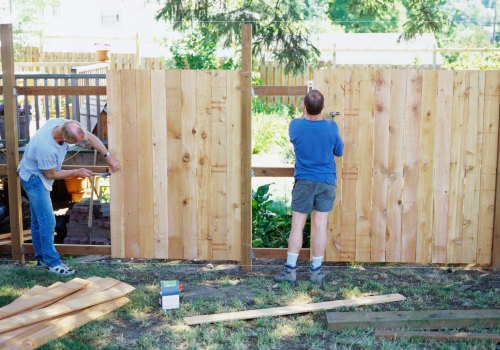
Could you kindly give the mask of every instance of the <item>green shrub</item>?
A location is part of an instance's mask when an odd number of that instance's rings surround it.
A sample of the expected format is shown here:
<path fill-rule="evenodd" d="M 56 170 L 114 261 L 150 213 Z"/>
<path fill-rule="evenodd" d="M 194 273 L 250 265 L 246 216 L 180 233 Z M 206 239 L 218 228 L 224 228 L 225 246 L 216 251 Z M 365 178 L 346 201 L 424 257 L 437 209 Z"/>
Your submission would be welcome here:
<path fill-rule="evenodd" d="M 269 198 L 273 195 L 269 193 L 270 186 L 274 183 L 270 183 L 258 187 L 257 191 L 252 191 L 252 247 L 280 248 L 286 248 L 288 245 L 288 237 L 291 229 L 292 217 L 291 207 L 287 207 L 283 201 L 274 201 Z M 310 247 L 310 218 L 309 216 L 304 229 L 303 240 L 303 247 Z"/>

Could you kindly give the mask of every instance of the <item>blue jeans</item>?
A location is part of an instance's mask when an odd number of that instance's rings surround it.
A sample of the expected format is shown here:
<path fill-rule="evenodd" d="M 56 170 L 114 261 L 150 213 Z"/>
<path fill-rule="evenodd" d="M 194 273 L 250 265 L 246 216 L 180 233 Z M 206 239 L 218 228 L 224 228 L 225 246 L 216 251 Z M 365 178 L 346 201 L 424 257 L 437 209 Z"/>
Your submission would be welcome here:
<path fill-rule="evenodd" d="M 54 246 L 54 230 L 56 223 L 49 191 L 44 186 L 39 176 L 32 174 L 28 182 L 21 179 L 21 184 L 28 195 L 31 214 L 31 235 L 36 259 L 41 259 L 51 267 L 61 264 L 60 257 Z"/>

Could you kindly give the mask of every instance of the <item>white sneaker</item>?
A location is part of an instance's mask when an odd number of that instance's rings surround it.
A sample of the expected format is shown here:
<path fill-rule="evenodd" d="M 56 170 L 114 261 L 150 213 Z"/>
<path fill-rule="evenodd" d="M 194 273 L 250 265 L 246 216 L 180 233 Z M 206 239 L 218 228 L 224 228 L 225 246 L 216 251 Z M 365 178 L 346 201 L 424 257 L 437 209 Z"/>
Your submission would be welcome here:
<path fill-rule="evenodd" d="M 49 272 L 57 274 L 61 276 L 68 276 L 72 275 L 76 272 L 75 270 L 70 268 L 66 265 L 63 263 L 60 264 L 52 267 L 47 268 Z"/>

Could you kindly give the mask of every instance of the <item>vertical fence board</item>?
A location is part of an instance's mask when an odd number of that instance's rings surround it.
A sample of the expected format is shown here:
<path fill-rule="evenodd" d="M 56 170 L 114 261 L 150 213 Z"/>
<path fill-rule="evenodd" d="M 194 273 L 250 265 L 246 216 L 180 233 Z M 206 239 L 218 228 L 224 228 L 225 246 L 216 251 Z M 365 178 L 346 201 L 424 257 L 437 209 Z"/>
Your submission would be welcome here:
<path fill-rule="evenodd" d="M 402 214 L 402 193 L 403 171 L 403 148 L 404 126 L 404 116 L 407 84 L 406 83 L 406 71 L 402 70 L 396 70 L 391 72 L 391 81 L 389 121 L 389 137 L 388 168 L 387 207 L 387 224 L 385 256 L 386 261 L 397 262 L 401 261 L 401 236 Z"/>
<path fill-rule="evenodd" d="M 138 172 L 138 180 L 137 184 L 138 192 L 139 226 L 139 232 L 140 256 L 146 258 L 155 258 L 154 211 L 153 201 L 154 193 L 153 189 L 154 183 L 153 177 L 157 178 L 159 174 L 153 174 L 153 162 L 152 125 L 151 70 L 136 70 L 136 77 L 137 134 Z"/>
<path fill-rule="evenodd" d="M 121 97 L 122 93 L 121 76 L 121 71 L 107 71 L 108 105 L 108 117 L 107 121 L 108 127 L 108 146 L 113 155 L 119 162 L 122 169 L 118 172 L 113 173 L 110 178 L 110 223 L 111 245 L 111 254 L 113 258 L 121 258 L 125 257 L 125 245 L 126 239 L 124 235 L 125 231 L 124 228 L 125 224 L 124 203 L 123 164 L 122 123 L 122 111 L 121 113 L 122 103 Z"/>
<path fill-rule="evenodd" d="M 213 208 L 213 213 L 211 222 L 212 244 L 212 258 L 216 260 L 228 260 L 228 236 L 235 233 L 233 232 L 227 233 L 228 225 L 228 205 L 227 192 L 228 172 L 227 163 L 228 145 L 231 145 L 227 141 L 227 126 L 228 118 L 226 113 L 227 89 L 227 72 L 221 70 L 212 72 L 212 93 L 211 104 L 212 126 L 212 160 L 211 169 L 212 189 L 211 208 Z"/>
<path fill-rule="evenodd" d="M 468 105 L 466 98 L 466 93 L 468 93 L 469 77 L 468 72 L 462 71 L 454 71 L 453 104 L 452 139 L 450 169 L 450 200 L 448 222 L 447 263 L 460 263 L 462 255 L 463 233 L 463 210 L 464 186 L 465 168 L 463 162 L 466 126 L 466 112 Z"/>
<path fill-rule="evenodd" d="M 242 199 L 241 194 L 242 189 L 241 180 L 241 153 L 242 151 L 241 142 L 236 141 L 241 134 L 242 122 L 242 80 L 240 72 L 227 71 L 227 136 L 226 143 L 232 146 L 227 149 L 228 155 L 227 159 L 228 173 L 227 196 L 228 224 L 227 222 L 229 236 L 228 239 L 228 259 L 237 260 L 241 259 L 241 228 L 242 216 L 241 203 Z"/>
<path fill-rule="evenodd" d="M 371 257 L 371 233 L 372 211 L 372 189 L 374 140 L 375 108 L 375 72 L 372 70 L 361 70 L 360 88 L 359 109 L 359 125 L 358 174 L 358 178 L 356 192 L 356 261 L 370 261 Z"/>
<path fill-rule="evenodd" d="M 480 107 L 479 102 L 479 71 L 472 71 L 470 74 L 470 81 L 468 97 L 469 101 L 468 108 L 466 112 L 466 132 L 464 161 L 465 163 L 465 187 L 463 211 L 463 237 L 462 256 L 461 261 L 467 263 L 474 263 L 476 259 L 478 218 L 479 214 L 480 170 L 482 138 L 482 124 L 483 118 L 477 113 Z M 484 106 L 484 98 L 481 104 L 481 110 Z"/>
<path fill-rule="evenodd" d="M 345 90 L 344 113 L 344 148 L 342 178 L 342 194 L 350 194 L 344 196 L 342 200 L 342 212 L 341 225 L 342 229 L 341 238 L 341 261 L 354 261 L 356 256 L 356 192 L 358 176 L 358 150 L 359 146 L 358 133 L 360 93 L 360 72 L 356 70 L 345 71 Z"/>
<path fill-rule="evenodd" d="M 423 72 L 422 91 L 422 103 L 420 119 L 420 137 L 418 151 L 418 184 L 417 207 L 418 217 L 416 247 L 416 262 L 421 263 L 427 263 L 431 262 L 432 254 L 432 233 L 434 178 L 434 153 L 436 114 L 437 80 L 437 71 L 426 70 Z"/>
<path fill-rule="evenodd" d="M 182 218 L 183 224 L 184 258 L 192 259 L 197 257 L 197 241 L 198 235 L 197 228 L 198 224 L 197 205 L 197 179 L 196 175 L 197 169 L 197 164 L 196 135 L 197 131 L 196 126 L 197 98 L 197 76 L 196 71 L 186 70 L 181 72 L 181 90 L 182 94 L 181 107 L 182 133 L 182 153 L 183 157 L 182 176 L 183 200 L 183 213 Z"/>
<path fill-rule="evenodd" d="M 342 179 L 343 157 L 335 157 L 335 160 L 337 172 L 336 195 L 333 211 L 329 214 L 328 223 L 328 241 L 325 258 L 326 259 L 340 261 L 341 246 L 342 194 Z M 342 139 L 343 139 L 344 127 L 344 80 L 345 74 L 343 70 L 330 70 L 330 74 L 329 102 L 331 107 L 330 111 L 334 112 L 339 111 L 340 115 L 335 118 Z"/>
<path fill-rule="evenodd" d="M 121 117 L 122 115 L 123 155 L 123 181 L 126 197 L 124 197 L 124 214 L 125 220 L 124 231 L 124 235 L 126 239 L 125 250 L 125 257 L 136 257 L 140 256 L 139 216 L 139 201 L 138 184 L 139 180 L 138 175 L 138 144 L 137 125 L 136 76 L 136 71 L 122 71 L 122 94 L 121 98 L 122 104 Z"/>
<path fill-rule="evenodd" d="M 153 196 L 153 204 L 154 252 L 155 258 L 164 259 L 168 258 L 168 249 L 169 245 L 168 232 L 168 163 L 167 118 L 165 71 L 156 70 L 151 72 L 151 103 L 152 109 L 151 113 L 152 119 L 152 139 L 153 181 L 154 185 Z"/>
<path fill-rule="evenodd" d="M 385 242 L 387 227 L 387 201 L 388 179 L 389 128 L 391 97 L 391 70 L 378 70 L 376 73 L 375 106 L 374 156 L 373 179 L 372 218 L 371 261 L 380 262 L 385 261 Z"/>
<path fill-rule="evenodd" d="M 420 134 L 420 125 L 422 86 L 422 71 L 410 70 L 407 75 L 407 88 L 405 112 L 404 116 L 405 122 L 404 168 L 403 175 L 404 180 L 403 195 L 402 231 L 401 244 L 401 260 L 405 262 L 416 262 L 416 246 L 418 211 L 417 205 L 418 189 L 418 176 L 419 154 L 418 154 Z"/>
<path fill-rule="evenodd" d="M 167 156 L 168 160 L 167 164 L 168 210 L 168 257 L 174 259 L 183 258 L 184 254 L 183 215 L 184 200 L 183 187 L 183 171 L 182 126 L 181 103 L 182 99 L 181 94 L 181 71 L 177 70 L 165 70 L 166 92 L 167 130 Z"/>
<path fill-rule="evenodd" d="M 442 263 L 446 262 L 447 244 L 449 195 L 450 184 L 449 182 L 451 146 L 452 106 L 453 96 L 453 71 L 438 71 L 438 85 L 436 115 L 435 143 L 434 156 L 434 197 L 433 236 L 432 263 Z"/>
<path fill-rule="evenodd" d="M 481 183 L 480 202 L 478 228 L 477 264 L 490 264 L 492 255 L 493 228 L 495 208 L 495 197 L 497 162 L 497 153 L 500 107 L 500 71 L 487 71 L 485 75 L 484 90 L 484 100 L 483 143 L 481 161 Z"/>
<path fill-rule="evenodd" d="M 213 238 L 211 230 L 211 201 L 213 197 L 211 177 L 212 131 L 212 120 L 211 107 L 212 93 L 211 89 L 212 83 L 211 71 L 197 71 L 196 98 L 196 150 L 197 154 L 196 175 L 197 199 L 197 225 L 198 258 L 212 260 L 212 240 Z"/>

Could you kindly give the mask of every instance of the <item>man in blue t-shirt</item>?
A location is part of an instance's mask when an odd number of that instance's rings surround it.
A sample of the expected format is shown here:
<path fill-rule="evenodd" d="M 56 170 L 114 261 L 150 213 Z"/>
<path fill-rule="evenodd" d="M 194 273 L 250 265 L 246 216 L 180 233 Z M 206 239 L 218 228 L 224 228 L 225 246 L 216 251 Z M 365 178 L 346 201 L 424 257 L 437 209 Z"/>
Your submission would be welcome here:
<path fill-rule="evenodd" d="M 342 157 L 344 145 L 340 135 L 338 125 L 332 120 L 326 120 L 321 117 L 321 112 L 324 107 L 324 97 L 318 90 L 312 90 L 305 96 L 303 104 L 303 118 L 292 120 L 289 126 L 289 136 L 294 148 L 296 158 L 294 175 L 295 183 L 292 192 L 292 226 L 289 238 L 287 261 L 282 272 L 274 277 L 275 281 L 288 281 L 292 284 L 296 284 L 296 264 L 303 240 L 303 230 L 308 214 L 315 210 L 314 221 L 315 235 L 312 244 L 313 260 L 310 266 L 310 278 L 313 283 L 320 284 L 324 279 L 324 273 L 321 267 L 327 244 L 327 222 L 328 214 L 333 208 L 336 191 L 336 167 L 334 156 Z"/>
<path fill-rule="evenodd" d="M 99 139 L 91 133 L 84 130 L 78 122 L 59 118 L 54 118 L 48 120 L 33 136 L 27 146 L 17 170 L 22 185 L 28 196 L 31 214 L 31 235 L 37 263 L 37 268 L 48 268 L 49 272 L 68 277 L 76 272 L 62 262 L 54 246 L 54 237 L 55 219 L 50 194 L 54 180 L 72 177 L 88 177 L 93 174 L 90 170 L 83 168 L 68 170 L 61 169 L 64 158 L 69 147 L 68 143 L 74 144 L 86 141 L 103 155 L 112 172 L 119 170 L 119 162 L 110 153 Z"/>

